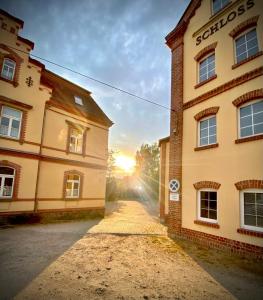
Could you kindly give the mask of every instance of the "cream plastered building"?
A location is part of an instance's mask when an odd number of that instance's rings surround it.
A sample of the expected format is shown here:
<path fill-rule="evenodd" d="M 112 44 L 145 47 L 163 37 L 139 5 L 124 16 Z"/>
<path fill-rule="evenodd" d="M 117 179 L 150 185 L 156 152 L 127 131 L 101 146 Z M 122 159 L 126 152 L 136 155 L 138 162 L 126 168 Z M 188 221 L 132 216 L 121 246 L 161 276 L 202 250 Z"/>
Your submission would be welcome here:
<path fill-rule="evenodd" d="M 263 258 L 263 54 L 263 1 L 257 0 L 230 1 L 226 0 L 192 0 L 174 30 L 166 36 L 166 41 L 171 50 L 172 57 L 171 110 L 170 137 L 160 140 L 161 155 L 160 180 L 160 216 L 167 220 L 169 235 L 175 235 L 198 241 L 219 248 L 227 248 L 235 252 L 252 253 Z M 175 193 L 169 190 L 169 182 L 172 178 L 178 180 L 180 187 Z"/>
<path fill-rule="evenodd" d="M 0 216 L 25 213 L 88 211 L 104 212 L 105 200 L 106 174 L 108 149 L 108 133 L 112 123 L 95 102 L 90 92 L 75 84 L 45 69 L 45 65 L 30 57 L 30 53 L 34 46 L 33 42 L 23 38 L 19 34 L 23 26 L 23 21 L 11 15 L 4 11 L 0 10 L 0 136 Z"/>

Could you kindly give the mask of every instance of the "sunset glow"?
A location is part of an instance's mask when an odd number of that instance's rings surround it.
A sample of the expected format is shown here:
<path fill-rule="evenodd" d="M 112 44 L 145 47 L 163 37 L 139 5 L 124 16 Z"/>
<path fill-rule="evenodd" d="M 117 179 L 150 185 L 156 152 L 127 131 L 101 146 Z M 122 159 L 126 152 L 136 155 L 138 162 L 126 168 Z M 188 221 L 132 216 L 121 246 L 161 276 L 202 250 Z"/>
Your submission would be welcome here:
<path fill-rule="evenodd" d="M 124 171 L 128 173 L 132 173 L 134 170 L 136 163 L 134 158 L 129 156 L 123 155 L 116 155 L 115 160 L 116 166 Z"/>

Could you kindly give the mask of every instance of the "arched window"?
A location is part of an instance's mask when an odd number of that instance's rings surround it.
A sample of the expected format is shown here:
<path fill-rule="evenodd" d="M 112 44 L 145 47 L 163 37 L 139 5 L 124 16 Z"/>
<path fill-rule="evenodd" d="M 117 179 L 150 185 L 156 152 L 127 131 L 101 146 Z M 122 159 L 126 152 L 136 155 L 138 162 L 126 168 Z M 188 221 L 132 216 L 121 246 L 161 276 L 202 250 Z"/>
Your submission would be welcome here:
<path fill-rule="evenodd" d="M 3 62 L 3 64 L 1 73 L 1 77 L 2 77 L 8 80 L 13 81 L 14 77 L 16 64 L 15 61 L 12 60 L 8 58 L 5 58 Z"/>
<path fill-rule="evenodd" d="M 239 137 L 241 138 L 263 134 L 263 99 L 262 99 L 247 103 L 245 104 L 239 108 Z"/>
<path fill-rule="evenodd" d="M 214 115 L 207 117 L 200 120 L 199 123 L 199 133 L 198 146 L 204 146 L 208 145 L 215 144 L 217 143 L 216 128 L 216 116 Z"/>
<path fill-rule="evenodd" d="M 5 166 L 1 166 L 0 169 L 0 198 L 10 198 L 13 196 L 13 192 L 15 176 L 15 170 L 16 169 Z"/>

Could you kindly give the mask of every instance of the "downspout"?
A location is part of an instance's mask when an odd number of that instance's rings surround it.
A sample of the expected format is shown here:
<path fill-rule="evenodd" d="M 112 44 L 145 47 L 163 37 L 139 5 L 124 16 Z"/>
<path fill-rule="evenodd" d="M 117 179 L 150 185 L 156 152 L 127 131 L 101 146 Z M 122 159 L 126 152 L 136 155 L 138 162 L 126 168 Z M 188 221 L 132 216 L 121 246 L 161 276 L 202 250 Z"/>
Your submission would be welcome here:
<path fill-rule="evenodd" d="M 44 136 L 44 130 L 46 119 L 46 113 L 48 105 L 49 104 L 45 103 L 44 113 L 43 117 L 42 126 L 41 135 L 41 139 L 39 151 L 39 157 L 37 171 L 36 185 L 35 192 L 34 210 L 35 214 L 38 210 L 38 193 L 39 181 L 41 162 L 42 151 Z"/>

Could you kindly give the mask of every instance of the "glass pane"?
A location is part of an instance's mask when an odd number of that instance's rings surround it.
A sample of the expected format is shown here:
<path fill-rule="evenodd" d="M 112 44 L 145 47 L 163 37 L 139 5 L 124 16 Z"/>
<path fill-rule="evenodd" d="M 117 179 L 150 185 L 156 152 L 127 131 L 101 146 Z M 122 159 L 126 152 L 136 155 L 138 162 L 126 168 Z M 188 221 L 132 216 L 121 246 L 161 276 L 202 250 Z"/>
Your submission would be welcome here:
<path fill-rule="evenodd" d="M 215 58 L 215 55 L 214 54 L 210 56 L 207 58 L 208 63 L 210 63 L 214 62 Z"/>
<path fill-rule="evenodd" d="M 6 126 L 0 125 L 0 134 L 3 135 L 8 135 L 8 127 Z"/>
<path fill-rule="evenodd" d="M 257 205 L 257 216 L 259 216 L 263 217 L 263 205 Z"/>
<path fill-rule="evenodd" d="M 74 175 L 70 174 L 67 176 L 68 181 L 69 180 L 74 180 Z"/>
<path fill-rule="evenodd" d="M 209 125 L 212 126 L 216 125 L 216 117 L 211 117 L 209 120 Z"/>
<path fill-rule="evenodd" d="M 13 178 L 5 178 L 5 180 L 3 190 L 3 196 L 12 196 L 12 190 L 13 182 Z"/>
<path fill-rule="evenodd" d="M 243 53 L 243 54 L 237 56 L 237 63 L 241 62 L 242 61 L 247 58 L 247 53 Z"/>
<path fill-rule="evenodd" d="M 247 116 L 252 114 L 252 107 L 253 106 L 250 105 L 240 108 L 240 117 L 242 117 Z"/>
<path fill-rule="evenodd" d="M 215 210 L 217 209 L 217 201 L 210 201 L 209 204 L 209 208 Z"/>
<path fill-rule="evenodd" d="M 263 217 L 258 217 L 257 220 L 257 226 L 259 227 L 263 227 Z"/>
<path fill-rule="evenodd" d="M 248 50 L 248 57 L 249 57 L 258 53 L 258 47 L 255 47 Z"/>
<path fill-rule="evenodd" d="M 263 123 L 263 112 L 259 113 L 254 114 L 253 118 L 254 122 L 254 124 Z"/>
<path fill-rule="evenodd" d="M 236 38 L 235 44 L 236 42 L 236 47 L 241 47 L 239 46 L 245 43 L 245 35 L 242 35 L 242 36 L 237 39 Z"/>
<path fill-rule="evenodd" d="M 255 113 L 259 112 L 263 112 L 263 101 L 261 101 L 256 103 L 255 103 L 251 106 L 253 106 L 253 112 Z"/>
<path fill-rule="evenodd" d="M 72 187 L 72 182 L 67 181 L 66 185 L 66 189 L 71 189 Z"/>
<path fill-rule="evenodd" d="M 74 182 L 74 189 L 78 189 L 79 187 L 79 183 L 78 182 Z"/>
<path fill-rule="evenodd" d="M 200 139 L 200 145 L 202 146 L 203 145 L 207 145 L 208 143 L 208 138 L 204 138 Z"/>
<path fill-rule="evenodd" d="M 209 135 L 215 135 L 216 133 L 216 126 L 213 126 L 209 128 Z"/>
<path fill-rule="evenodd" d="M 73 175 L 73 179 L 75 180 L 79 180 L 79 176 L 77 175 Z"/>
<path fill-rule="evenodd" d="M 1 125 L 6 126 L 8 127 L 9 125 L 9 118 L 3 117 L 1 119 Z"/>
<path fill-rule="evenodd" d="M 201 130 L 200 135 L 201 138 L 207 137 L 208 135 L 208 127 L 207 129 Z"/>
<path fill-rule="evenodd" d="M 19 134 L 19 130 L 15 128 L 11 128 L 10 136 L 15 137 L 17 138 Z"/>
<path fill-rule="evenodd" d="M 244 203 L 247 204 L 255 203 L 255 193 L 244 193 Z"/>
<path fill-rule="evenodd" d="M 249 216 L 245 215 L 244 218 L 244 223 L 245 225 L 256 226 L 256 217 L 254 216 Z"/>
<path fill-rule="evenodd" d="M 263 204 L 263 193 L 256 193 L 256 200 L 257 204 Z"/>
<path fill-rule="evenodd" d="M 208 201 L 208 196 L 209 192 L 203 191 L 200 192 L 201 199 L 207 199 Z"/>
<path fill-rule="evenodd" d="M 0 167 L 0 174 L 3 175 L 14 175 L 14 169 L 13 168 L 5 167 Z"/>
<path fill-rule="evenodd" d="M 204 208 L 208 209 L 208 200 L 201 200 L 201 208 L 203 209 Z"/>
<path fill-rule="evenodd" d="M 205 80 L 207 80 L 207 75 L 206 74 L 202 76 L 201 75 L 199 81 L 201 82 Z"/>
<path fill-rule="evenodd" d="M 215 69 L 214 69 L 208 72 L 208 78 L 213 77 L 211 76 L 215 75 Z"/>
<path fill-rule="evenodd" d="M 246 36 L 247 40 L 248 40 L 252 39 L 256 37 L 256 29 L 254 29 L 252 30 L 246 34 Z"/>
<path fill-rule="evenodd" d="M 208 127 L 208 120 L 203 120 L 205 121 L 201 121 L 200 124 L 200 129 L 204 129 Z"/>
<path fill-rule="evenodd" d="M 66 189 L 66 197 L 70 197 L 71 195 L 71 189 Z"/>
<path fill-rule="evenodd" d="M 216 220 L 217 218 L 217 211 L 215 210 L 210 210 L 209 213 L 209 219 L 213 219 Z"/>
<path fill-rule="evenodd" d="M 201 209 L 201 217 L 204 218 L 208 218 L 208 210 L 206 209 Z"/>
<path fill-rule="evenodd" d="M 250 40 L 247 42 L 247 46 L 249 50 L 250 49 L 256 47 L 257 48 L 258 47 L 257 38 L 254 38 Z"/>
<path fill-rule="evenodd" d="M 74 189 L 73 192 L 73 196 L 78 196 L 78 189 Z"/>
<path fill-rule="evenodd" d="M 256 214 L 256 208 L 255 204 L 245 204 L 244 207 L 244 214 L 247 215 L 251 215 L 255 216 Z"/>
<path fill-rule="evenodd" d="M 236 55 L 238 56 L 246 52 L 246 44 L 244 44 L 246 43 L 242 44 L 236 48 Z"/>
<path fill-rule="evenodd" d="M 240 119 L 240 124 L 241 128 L 243 127 L 252 126 L 252 116 L 246 116 L 248 117 L 244 117 Z"/>
<path fill-rule="evenodd" d="M 16 110 L 9 107 L 4 106 L 3 109 L 3 113 L 4 115 L 8 115 L 8 116 L 20 119 L 21 117 L 21 113 L 22 115 L 21 111 Z"/>
<path fill-rule="evenodd" d="M 256 125 L 254 127 L 254 133 L 257 134 L 263 133 L 263 122 L 262 124 Z"/>
<path fill-rule="evenodd" d="M 213 144 L 216 143 L 216 135 L 212 136 L 210 136 L 209 139 L 209 144 Z"/>
<path fill-rule="evenodd" d="M 241 129 L 241 137 L 249 136 L 253 134 L 252 127 L 253 126 L 249 127 L 248 127 Z"/>
<path fill-rule="evenodd" d="M 217 192 L 210 192 L 210 196 L 209 194 L 211 200 L 217 200 Z"/>
<path fill-rule="evenodd" d="M 12 127 L 18 129 L 20 125 L 20 121 L 16 120 L 13 120 L 12 123 Z"/>

